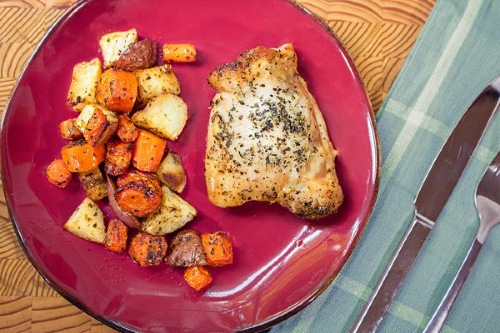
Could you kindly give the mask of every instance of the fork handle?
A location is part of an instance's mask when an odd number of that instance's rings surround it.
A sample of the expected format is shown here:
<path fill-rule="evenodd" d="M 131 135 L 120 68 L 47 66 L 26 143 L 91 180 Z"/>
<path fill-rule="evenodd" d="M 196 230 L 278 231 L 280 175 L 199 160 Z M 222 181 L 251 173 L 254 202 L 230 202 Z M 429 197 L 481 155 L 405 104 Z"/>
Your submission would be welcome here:
<path fill-rule="evenodd" d="M 467 277 L 483 245 L 475 238 L 464 260 L 451 285 L 430 321 L 423 332 L 424 333 L 439 333 L 451 308 Z"/>

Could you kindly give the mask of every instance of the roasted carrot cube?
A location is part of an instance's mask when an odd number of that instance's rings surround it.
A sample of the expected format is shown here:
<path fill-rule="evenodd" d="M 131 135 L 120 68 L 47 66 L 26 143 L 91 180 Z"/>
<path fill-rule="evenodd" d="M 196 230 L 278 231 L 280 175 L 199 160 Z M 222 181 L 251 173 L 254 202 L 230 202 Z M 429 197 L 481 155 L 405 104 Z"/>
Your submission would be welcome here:
<path fill-rule="evenodd" d="M 228 233 L 221 231 L 211 233 L 205 233 L 201 235 L 202 244 L 206 257 L 207 264 L 213 266 L 221 266 L 233 263 L 233 254 L 232 241 L 230 236 Z"/>
<path fill-rule="evenodd" d="M 131 160 L 133 147 L 133 143 L 123 142 L 119 140 L 110 140 L 107 144 L 107 149 L 105 162 L 104 167 L 105 173 L 115 176 L 122 174 L 127 170 L 130 164 Z"/>
<path fill-rule="evenodd" d="M 72 178 L 72 173 L 68 169 L 62 159 L 54 159 L 49 165 L 46 170 L 45 174 L 47 178 L 50 183 L 61 188 L 67 187 Z"/>
<path fill-rule="evenodd" d="M 166 140 L 146 130 L 141 129 L 135 143 L 134 149 L 132 155 L 132 165 L 139 170 L 147 172 L 156 172 L 161 162 L 167 147 L 167 143 Z"/>
<path fill-rule="evenodd" d="M 191 266 L 185 269 L 184 274 L 184 278 L 188 285 L 194 289 L 199 291 L 205 288 L 210 285 L 213 279 L 210 273 L 206 267 L 199 265 Z"/>
<path fill-rule="evenodd" d="M 92 115 L 87 123 L 83 134 L 85 139 L 89 144 L 93 146 L 104 143 L 111 137 L 115 130 L 117 126 L 117 122 L 112 123 L 108 120 L 106 116 L 102 110 L 98 108 L 94 108 Z"/>
<path fill-rule="evenodd" d="M 164 44 L 162 48 L 163 59 L 166 63 L 173 62 L 192 62 L 196 61 L 197 53 L 195 46 L 191 44 Z"/>
<path fill-rule="evenodd" d="M 139 134 L 139 129 L 134 125 L 129 116 L 125 115 L 119 115 L 118 118 L 118 126 L 116 130 L 117 135 L 122 141 L 127 142 L 134 142 Z"/>
<path fill-rule="evenodd" d="M 112 251 L 117 252 L 121 252 L 126 249 L 128 234 L 128 228 L 123 222 L 118 219 L 113 219 L 109 221 L 106 232 L 105 243 L 105 247 Z"/>
<path fill-rule="evenodd" d="M 74 140 L 79 139 L 83 137 L 83 133 L 81 132 L 76 124 L 76 118 L 72 118 L 64 121 L 60 123 L 60 130 L 62 138 L 67 139 Z"/>
<path fill-rule="evenodd" d="M 158 265 L 161 263 L 167 252 L 168 246 L 167 242 L 164 237 L 160 236 L 156 236 L 141 232 L 138 232 L 132 239 L 129 246 L 129 253 L 133 260 L 141 266 L 147 266 Z"/>
<path fill-rule="evenodd" d="M 97 87 L 97 99 L 100 104 L 112 111 L 127 113 L 133 110 L 138 94 L 138 84 L 136 76 L 133 73 L 122 70 L 112 69 L 108 69 L 101 74 Z"/>
<path fill-rule="evenodd" d="M 104 145 L 99 144 L 92 146 L 83 139 L 78 139 L 80 140 L 72 141 L 63 146 L 61 150 L 62 159 L 70 172 L 80 172 L 89 171 L 97 167 L 100 163 L 104 161 L 106 152 Z"/>

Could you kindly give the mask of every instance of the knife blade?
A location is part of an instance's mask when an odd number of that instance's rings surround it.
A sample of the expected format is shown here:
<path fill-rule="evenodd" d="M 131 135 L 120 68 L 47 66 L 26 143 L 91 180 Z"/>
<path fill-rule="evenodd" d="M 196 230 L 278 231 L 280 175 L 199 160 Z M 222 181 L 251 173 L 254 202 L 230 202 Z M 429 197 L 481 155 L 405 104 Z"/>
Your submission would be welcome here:
<path fill-rule="evenodd" d="M 390 259 L 373 291 L 353 325 L 351 332 L 375 332 L 382 321 L 391 303 L 413 264 L 424 243 L 438 219 L 440 213 L 447 202 L 469 161 L 486 128 L 498 110 L 500 101 L 500 76 L 498 76 L 485 87 L 468 108 L 455 127 L 435 159 L 426 176 L 414 201 L 415 209 L 414 217 L 403 237 Z"/>

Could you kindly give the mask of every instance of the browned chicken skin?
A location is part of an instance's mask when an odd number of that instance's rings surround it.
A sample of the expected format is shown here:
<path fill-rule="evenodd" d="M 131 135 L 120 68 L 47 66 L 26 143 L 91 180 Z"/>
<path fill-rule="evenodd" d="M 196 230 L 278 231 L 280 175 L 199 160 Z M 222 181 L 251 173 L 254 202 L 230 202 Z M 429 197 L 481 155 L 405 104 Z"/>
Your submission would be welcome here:
<path fill-rule="evenodd" d="M 262 201 L 279 203 L 294 213 L 309 219 L 317 219 L 336 212 L 343 200 L 343 195 L 335 170 L 336 151 L 331 143 L 322 114 L 306 83 L 297 71 L 297 56 L 291 44 L 286 44 L 277 49 L 257 47 L 239 56 L 238 61 L 219 67 L 209 75 L 209 83 L 218 92 L 212 100 L 205 161 L 205 177 L 210 201 L 220 207 L 238 206 L 248 201 Z"/>

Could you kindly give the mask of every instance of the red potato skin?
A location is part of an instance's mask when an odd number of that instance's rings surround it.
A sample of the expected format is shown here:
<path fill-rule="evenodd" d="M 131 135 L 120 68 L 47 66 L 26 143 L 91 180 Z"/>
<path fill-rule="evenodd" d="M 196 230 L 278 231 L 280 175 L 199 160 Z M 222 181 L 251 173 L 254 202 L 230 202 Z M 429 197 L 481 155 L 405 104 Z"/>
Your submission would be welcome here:
<path fill-rule="evenodd" d="M 115 68 L 124 70 L 129 71 L 134 71 L 140 69 L 148 68 L 154 66 L 157 60 L 157 42 L 153 40 L 148 39 L 144 39 L 134 43 L 121 55 L 116 64 Z"/>
<path fill-rule="evenodd" d="M 201 237 L 197 231 L 190 229 L 185 229 L 176 233 L 170 240 L 169 252 L 166 258 L 167 263 L 172 266 L 182 267 L 186 267 L 198 265 L 206 265 L 206 260 L 201 241 Z"/>

